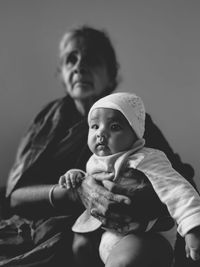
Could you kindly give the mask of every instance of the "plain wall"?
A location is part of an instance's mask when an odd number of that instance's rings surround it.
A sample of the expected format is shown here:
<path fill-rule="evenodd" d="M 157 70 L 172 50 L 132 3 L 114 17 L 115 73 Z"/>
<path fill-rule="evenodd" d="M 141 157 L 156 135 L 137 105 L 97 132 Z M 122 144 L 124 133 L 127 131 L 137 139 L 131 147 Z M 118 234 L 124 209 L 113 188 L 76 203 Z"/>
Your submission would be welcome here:
<path fill-rule="evenodd" d="M 199 142 L 200 134 L 200 88 L 200 1 L 196 0 L 156 0 L 100 0 L 12 0 L 0 0 L 0 121 L 1 125 L 0 136 L 0 185 L 4 185 L 15 156 L 17 146 L 22 135 L 30 122 L 42 106 L 52 99 L 62 96 L 64 91 L 56 76 L 58 48 L 59 41 L 63 33 L 72 26 L 84 23 L 106 29 L 110 35 L 117 52 L 121 68 L 120 72 L 122 79 L 119 89 L 134 92 L 141 96 L 146 104 L 147 110 L 162 130 L 174 150 L 180 154 L 183 161 L 192 164 L 196 172 L 195 181 L 200 186 L 200 177 L 199 156 L 200 146 Z"/>

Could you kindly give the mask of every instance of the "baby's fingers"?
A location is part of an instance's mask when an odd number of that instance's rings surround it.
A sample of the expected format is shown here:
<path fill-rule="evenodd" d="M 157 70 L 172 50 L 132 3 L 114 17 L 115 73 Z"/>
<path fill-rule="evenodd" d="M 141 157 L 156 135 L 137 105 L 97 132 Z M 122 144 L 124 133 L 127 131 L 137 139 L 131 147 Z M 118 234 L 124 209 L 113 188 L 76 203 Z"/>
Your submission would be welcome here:
<path fill-rule="evenodd" d="M 65 177 L 66 181 L 65 179 L 66 187 L 67 189 L 71 189 L 73 187 L 72 182 L 72 180 L 69 174 L 68 177 Z"/>
<path fill-rule="evenodd" d="M 200 229 L 199 227 L 195 227 L 197 228 L 194 228 L 189 232 L 186 234 L 185 239 L 186 245 L 186 249 L 188 246 L 189 253 L 189 257 L 190 255 L 191 259 L 195 261 L 200 260 Z M 188 256 L 187 249 L 186 251 L 186 252 Z"/>
<path fill-rule="evenodd" d="M 76 188 L 81 183 L 83 179 L 82 178 L 82 174 L 80 173 L 71 173 L 70 175 L 70 179 L 72 188 Z"/>
<path fill-rule="evenodd" d="M 71 188 L 75 188 L 76 186 L 76 175 L 74 173 L 70 173 L 69 176 L 69 177 L 68 181 L 69 179 L 68 184 L 70 187 Z"/>
<path fill-rule="evenodd" d="M 200 254 L 199 250 L 191 249 L 190 250 L 190 257 L 195 261 L 199 260 L 200 258 Z"/>
<path fill-rule="evenodd" d="M 59 179 L 59 180 L 58 184 L 62 187 L 66 187 L 65 175 L 62 175 Z"/>
<path fill-rule="evenodd" d="M 190 251 L 188 245 L 187 247 L 187 243 L 185 247 L 186 257 L 189 258 L 190 256 Z"/>
<path fill-rule="evenodd" d="M 189 258 L 190 258 L 195 261 L 199 260 L 200 258 L 200 251 L 197 249 L 186 246 L 188 245 L 186 243 L 185 249 L 186 253 L 186 257 Z"/>
<path fill-rule="evenodd" d="M 70 179 L 67 179 L 66 182 L 66 188 L 69 189 L 73 188 L 72 184 Z"/>

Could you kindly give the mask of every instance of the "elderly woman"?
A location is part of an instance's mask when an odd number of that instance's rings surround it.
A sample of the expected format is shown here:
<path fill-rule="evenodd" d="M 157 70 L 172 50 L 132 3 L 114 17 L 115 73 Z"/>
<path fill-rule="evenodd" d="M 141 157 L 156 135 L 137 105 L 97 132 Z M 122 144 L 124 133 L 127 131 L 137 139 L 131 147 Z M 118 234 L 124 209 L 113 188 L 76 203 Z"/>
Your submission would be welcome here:
<path fill-rule="evenodd" d="M 107 188 L 102 187 L 93 178 L 88 176 L 77 190 L 63 188 L 58 186 L 59 177 L 68 170 L 74 168 L 85 169 L 85 165 L 91 154 L 87 146 L 87 135 L 88 129 L 86 120 L 87 114 L 92 104 L 99 98 L 110 93 L 118 86 L 118 64 L 113 47 L 107 35 L 102 31 L 84 26 L 67 32 L 63 37 L 60 44 L 60 62 L 59 71 L 61 79 L 66 91 L 66 96 L 50 103 L 41 110 L 34 120 L 23 138 L 18 150 L 15 162 L 9 176 L 6 193 L 13 214 L 18 214 L 18 218 L 26 218 L 26 223 L 30 229 L 29 233 L 26 227 L 21 229 L 24 238 L 28 236 L 32 243 L 23 254 L 11 260 L 20 266 L 25 266 L 28 262 L 32 266 L 52 266 L 57 263 L 60 258 L 59 266 L 67 266 L 72 258 L 71 251 L 72 235 L 71 226 L 86 206 L 92 209 L 94 216 L 101 220 L 104 226 L 114 223 L 123 223 L 124 220 L 131 219 L 131 214 L 130 210 L 134 210 L 134 205 L 130 205 L 129 209 L 125 209 L 128 198 L 126 194 L 128 188 L 117 185 L 112 182 L 108 182 Z M 135 266 L 147 266 L 146 258 L 151 259 L 151 264 L 155 266 L 170 266 L 172 255 L 169 245 L 159 236 L 153 235 L 148 238 L 138 233 L 135 249 L 140 247 L 144 256 Z M 190 166 L 181 162 L 179 156 L 173 152 L 168 143 L 149 115 L 147 113 L 145 136 L 147 146 L 160 149 L 165 152 L 175 169 L 188 179 L 192 179 L 194 173 Z M 148 199 L 141 206 L 141 210 L 152 208 L 151 193 Z M 101 172 L 101 176 L 106 175 Z"/>

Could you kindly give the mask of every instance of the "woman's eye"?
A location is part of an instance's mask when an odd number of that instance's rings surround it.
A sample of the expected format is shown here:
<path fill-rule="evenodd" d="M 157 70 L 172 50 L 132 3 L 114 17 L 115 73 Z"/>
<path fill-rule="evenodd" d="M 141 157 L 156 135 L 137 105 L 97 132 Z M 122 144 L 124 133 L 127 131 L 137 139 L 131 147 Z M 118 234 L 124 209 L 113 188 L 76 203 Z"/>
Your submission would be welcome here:
<path fill-rule="evenodd" d="M 65 64 L 68 65 L 70 64 L 73 65 L 77 62 L 77 55 L 75 54 L 70 54 L 66 57 Z"/>

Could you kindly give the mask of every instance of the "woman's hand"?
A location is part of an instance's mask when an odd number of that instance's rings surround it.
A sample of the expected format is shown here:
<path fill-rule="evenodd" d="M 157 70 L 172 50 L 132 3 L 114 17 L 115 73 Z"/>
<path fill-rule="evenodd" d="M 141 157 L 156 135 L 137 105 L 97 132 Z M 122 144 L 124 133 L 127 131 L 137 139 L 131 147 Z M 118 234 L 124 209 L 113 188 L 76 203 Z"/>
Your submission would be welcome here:
<path fill-rule="evenodd" d="M 108 177 L 108 174 L 100 173 L 98 175 L 101 179 L 95 175 L 86 177 L 82 184 L 78 189 L 78 194 L 83 205 L 90 210 L 91 214 L 102 222 L 105 227 L 114 228 L 123 227 L 132 222 L 148 221 L 157 217 L 167 211 L 153 189 L 150 183 L 146 183 L 146 176 L 141 172 L 137 170 L 129 172 L 123 177 L 121 179 L 120 183 L 116 183 L 112 181 L 112 177 Z M 97 180 L 103 180 L 101 185 Z M 102 175 L 104 175 L 106 179 L 102 179 Z"/>
<path fill-rule="evenodd" d="M 95 180 L 95 177 L 88 176 L 83 181 L 81 185 L 77 190 L 80 199 L 84 206 L 89 209 L 92 215 L 100 220 L 105 227 L 109 227 L 118 224 L 123 224 L 127 223 L 127 216 L 122 213 L 123 207 L 129 205 L 131 202 L 127 196 L 120 194 L 115 193 L 108 189 L 103 186 Z M 101 179 L 104 174 L 106 180 L 109 178 L 107 174 L 101 173 Z"/>
<path fill-rule="evenodd" d="M 128 217 L 130 221 L 148 221 L 154 219 L 163 215 L 168 215 L 167 210 L 164 204 L 160 200 L 157 195 L 148 179 L 143 172 L 135 169 L 129 169 L 121 175 L 120 179 L 117 184 L 108 180 L 104 180 L 103 183 L 104 187 L 108 189 L 111 193 L 127 196 L 131 201 L 130 205 L 123 206 L 123 213 Z"/>

